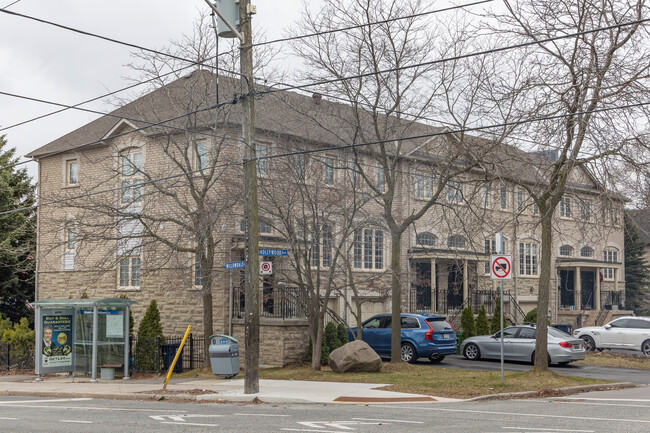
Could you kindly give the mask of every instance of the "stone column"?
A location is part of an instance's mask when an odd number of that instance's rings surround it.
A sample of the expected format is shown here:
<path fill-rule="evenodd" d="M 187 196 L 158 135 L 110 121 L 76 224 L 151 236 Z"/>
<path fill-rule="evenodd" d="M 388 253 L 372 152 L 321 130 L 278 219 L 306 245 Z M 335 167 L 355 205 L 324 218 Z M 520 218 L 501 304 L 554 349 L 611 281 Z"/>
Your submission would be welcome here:
<path fill-rule="evenodd" d="M 469 299 L 469 294 L 468 273 L 468 263 L 467 259 L 463 259 L 463 301 L 465 301 Z"/>
<path fill-rule="evenodd" d="M 432 312 L 438 312 L 438 306 L 436 294 L 436 261 L 435 257 L 430 259 L 431 267 L 431 296 Z"/>
<path fill-rule="evenodd" d="M 595 309 L 600 310 L 601 310 L 601 291 L 600 272 L 600 268 L 596 268 L 595 271 L 595 291 L 594 295 Z"/>
<path fill-rule="evenodd" d="M 575 279 L 574 285 L 575 283 L 574 296 L 574 303 L 576 310 L 580 310 L 582 309 L 581 302 L 581 280 L 580 276 L 581 272 L 581 268 L 576 266 L 575 271 L 575 276 L 574 281 Z"/>

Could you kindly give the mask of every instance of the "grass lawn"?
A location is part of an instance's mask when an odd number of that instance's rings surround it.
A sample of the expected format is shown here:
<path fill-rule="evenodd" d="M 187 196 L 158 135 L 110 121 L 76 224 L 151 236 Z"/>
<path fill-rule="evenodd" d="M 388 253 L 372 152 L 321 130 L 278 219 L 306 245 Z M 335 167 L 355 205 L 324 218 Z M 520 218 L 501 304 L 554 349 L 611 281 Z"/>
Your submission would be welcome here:
<path fill-rule="evenodd" d="M 501 385 L 500 372 L 452 369 L 402 363 L 395 365 L 384 363 L 382 371 L 377 373 L 335 373 L 325 366 L 322 371 L 313 371 L 307 366 L 292 366 L 261 370 L 260 378 L 265 379 L 302 380 L 317 381 L 375 383 L 391 384 L 383 389 L 393 391 L 423 394 L 454 398 L 469 398 L 484 395 L 512 392 L 546 390 L 550 389 L 591 384 L 605 384 L 611 382 L 598 379 L 589 379 L 562 375 L 551 372 L 541 373 L 527 372 L 505 372 L 505 385 Z"/>
<path fill-rule="evenodd" d="M 587 353 L 585 360 L 576 362 L 574 364 L 584 365 L 607 366 L 614 367 L 650 370 L 650 357 L 634 354 L 611 353 L 607 350 L 600 352 Z"/>

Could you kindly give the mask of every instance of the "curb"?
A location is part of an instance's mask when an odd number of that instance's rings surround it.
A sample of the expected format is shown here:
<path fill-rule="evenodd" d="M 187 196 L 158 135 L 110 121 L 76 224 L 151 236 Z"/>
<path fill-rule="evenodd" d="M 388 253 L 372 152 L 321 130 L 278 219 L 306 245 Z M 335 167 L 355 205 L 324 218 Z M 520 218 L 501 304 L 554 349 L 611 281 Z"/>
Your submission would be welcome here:
<path fill-rule="evenodd" d="M 591 391 L 607 390 L 622 389 L 635 387 L 638 385 L 628 382 L 619 382 L 619 383 L 587 385 L 561 388 L 554 388 L 542 390 L 495 394 L 480 396 L 465 400 L 466 401 L 483 401 L 532 397 L 540 396 L 540 393 L 549 392 L 555 392 L 567 395 Z"/>

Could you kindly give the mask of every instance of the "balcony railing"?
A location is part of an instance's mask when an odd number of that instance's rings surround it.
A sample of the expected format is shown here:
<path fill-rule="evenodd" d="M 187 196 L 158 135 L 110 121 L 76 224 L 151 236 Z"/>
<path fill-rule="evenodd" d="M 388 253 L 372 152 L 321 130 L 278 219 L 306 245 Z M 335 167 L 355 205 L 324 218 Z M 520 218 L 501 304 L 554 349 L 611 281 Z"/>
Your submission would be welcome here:
<path fill-rule="evenodd" d="M 305 293 L 297 288 L 264 288 L 262 294 L 260 305 L 260 317 L 286 319 L 306 318 L 307 314 Z M 245 293 L 244 288 L 237 288 L 234 290 L 233 303 L 233 317 L 243 318 L 245 311 Z"/>
<path fill-rule="evenodd" d="M 601 309 L 607 310 L 611 310 L 624 309 L 623 291 L 601 291 Z"/>

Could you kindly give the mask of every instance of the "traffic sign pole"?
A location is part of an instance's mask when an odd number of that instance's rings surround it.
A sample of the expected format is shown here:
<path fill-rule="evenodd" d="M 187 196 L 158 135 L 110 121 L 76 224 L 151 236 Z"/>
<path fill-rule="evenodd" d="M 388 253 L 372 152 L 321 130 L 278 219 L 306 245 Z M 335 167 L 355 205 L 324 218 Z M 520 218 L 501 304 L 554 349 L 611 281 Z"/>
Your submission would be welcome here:
<path fill-rule="evenodd" d="M 503 278 L 501 278 L 500 287 L 500 359 L 501 381 L 504 385 L 504 334 L 503 330 L 504 326 L 503 295 L 503 286 L 504 288 Z M 501 233 L 496 234 L 496 239 L 500 254 L 504 254 L 505 251 L 504 246 L 503 234 Z M 495 268 L 494 264 L 498 264 L 498 257 L 494 262 L 492 266 L 493 273 Z M 508 267 L 508 276 L 510 271 L 511 267 Z"/>

